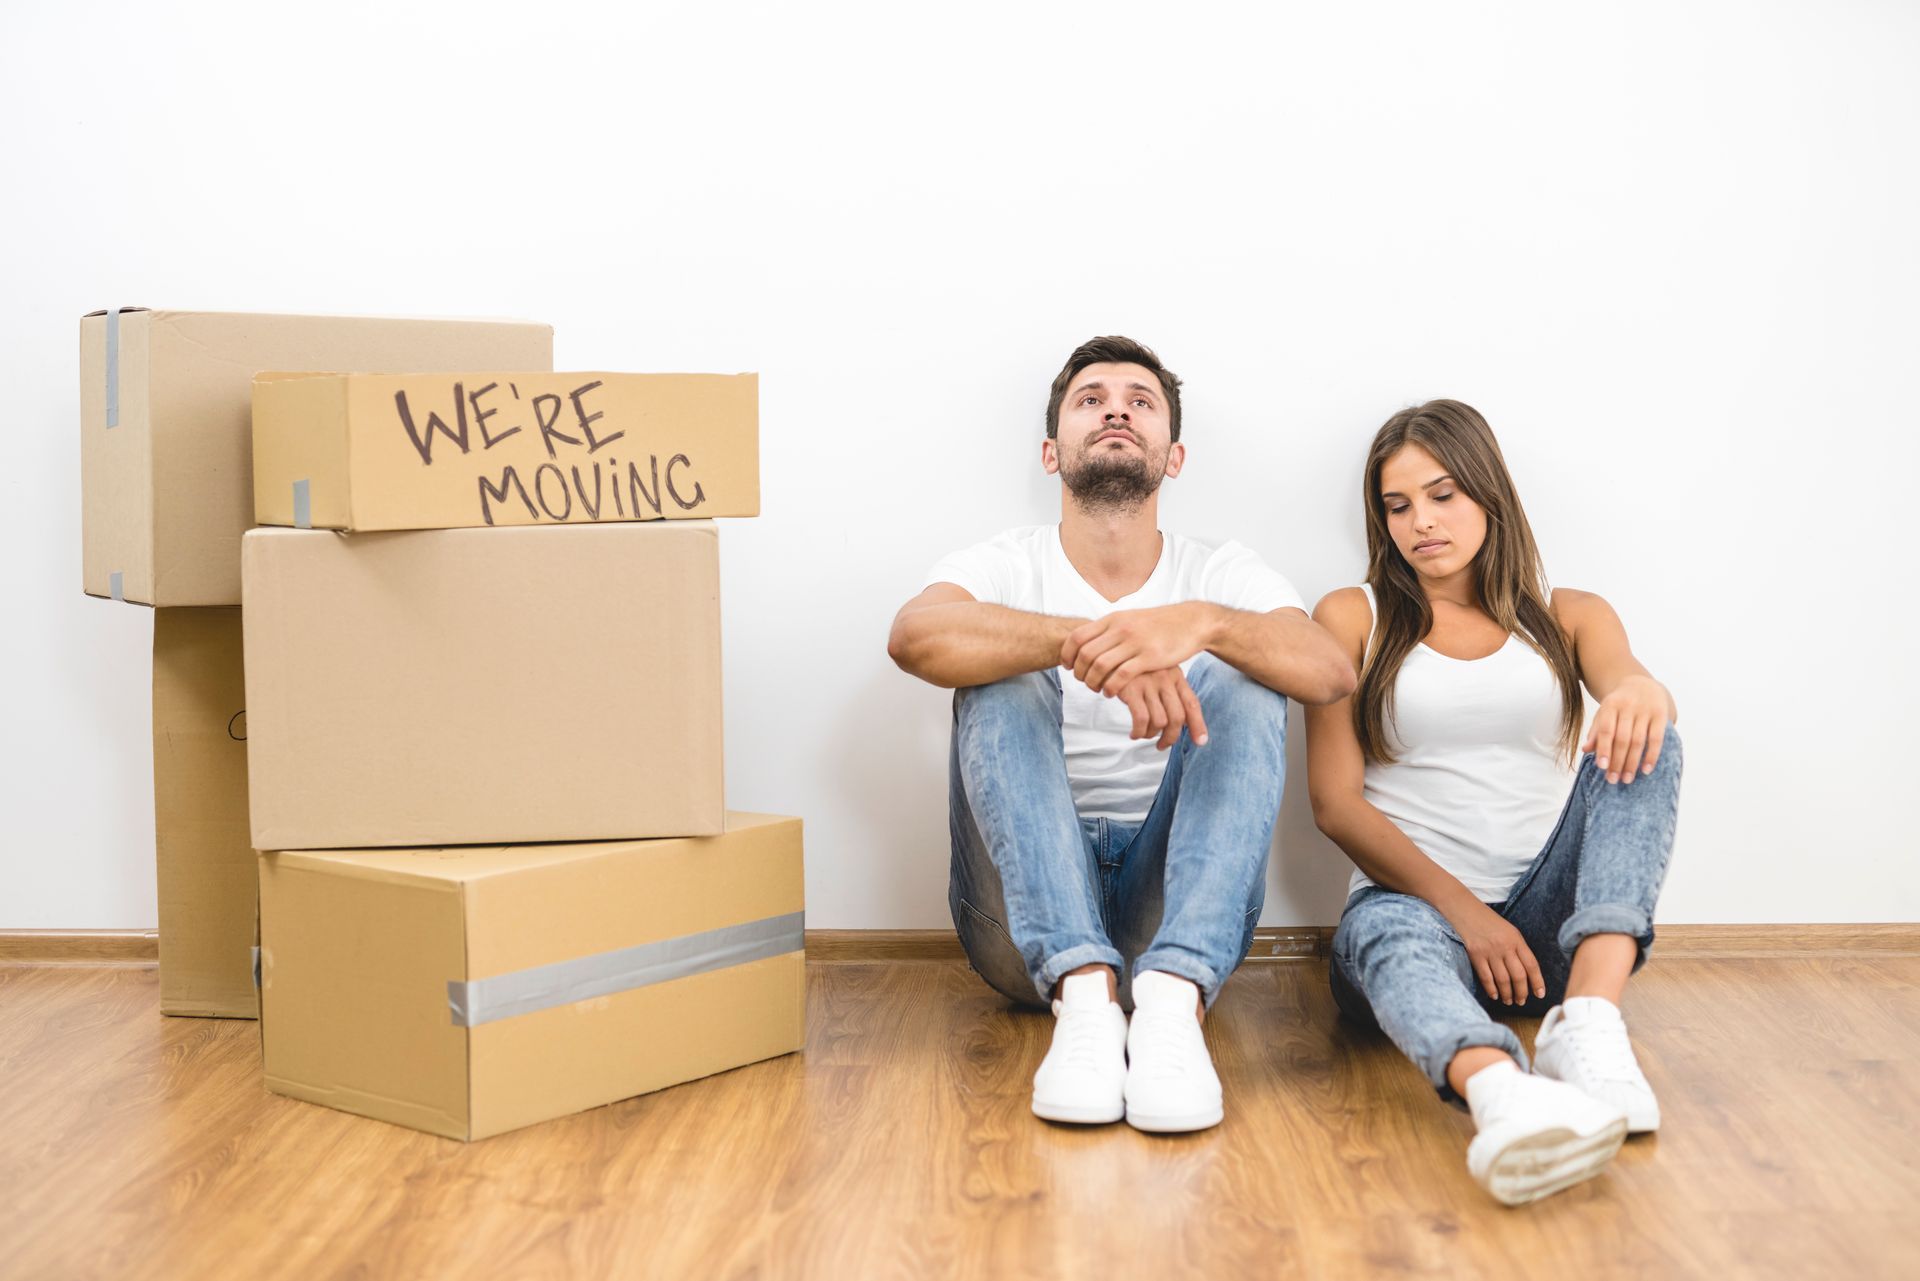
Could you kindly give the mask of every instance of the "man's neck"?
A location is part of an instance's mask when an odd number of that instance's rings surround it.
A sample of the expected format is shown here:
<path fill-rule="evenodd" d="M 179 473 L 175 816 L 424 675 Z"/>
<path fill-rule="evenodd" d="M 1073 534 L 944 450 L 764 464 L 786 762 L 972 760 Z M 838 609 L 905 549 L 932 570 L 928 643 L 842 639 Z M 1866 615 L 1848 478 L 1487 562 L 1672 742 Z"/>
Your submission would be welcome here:
<path fill-rule="evenodd" d="M 1070 493 L 1063 493 L 1060 540 L 1068 560 L 1085 581 L 1110 602 L 1138 591 L 1152 574 L 1161 556 L 1162 538 L 1157 526 L 1157 492 L 1136 508 L 1129 510 L 1106 508 L 1089 511 L 1078 504 Z"/>

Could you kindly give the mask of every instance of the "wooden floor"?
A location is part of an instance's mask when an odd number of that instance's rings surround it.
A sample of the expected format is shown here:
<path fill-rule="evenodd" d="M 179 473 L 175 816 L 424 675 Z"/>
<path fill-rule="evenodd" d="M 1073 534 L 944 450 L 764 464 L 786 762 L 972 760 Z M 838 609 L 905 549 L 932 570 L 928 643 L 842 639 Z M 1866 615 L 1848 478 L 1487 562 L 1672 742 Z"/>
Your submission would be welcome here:
<path fill-rule="evenodd" d="M 1637 980 L 1628 1003 L 1642 1061 L 1663 1102 L 1666 1130 L 1631 1142 L 1606 1176 L 1529 1208 L 1502 1210 L 1469 1181 L 1462 1162 L 1468 1127 L 1381 1038 L 1336 1022 L 1321 960 L 1250 965 L 1231 981 L 1208 1024 L 1229 1107 L 1225 1125 L 1196 1137 L 1147 1137 L 1123 1126 L 1055 1129 L 1028 1114 L 1028 1084 L 1051 1027 L 1046 1016 L 1013 1010 L 954 962 L 813 964 L 807 1052 L 468 1146 L 264 1093 L 253 1023 L 159 1017 L 151 967 L 0 966 L 0 1277 L 780 1277 L 1487 1276 L 1920 1277 L 1920 956 L 1773 960 L 1660 959 Z"/>

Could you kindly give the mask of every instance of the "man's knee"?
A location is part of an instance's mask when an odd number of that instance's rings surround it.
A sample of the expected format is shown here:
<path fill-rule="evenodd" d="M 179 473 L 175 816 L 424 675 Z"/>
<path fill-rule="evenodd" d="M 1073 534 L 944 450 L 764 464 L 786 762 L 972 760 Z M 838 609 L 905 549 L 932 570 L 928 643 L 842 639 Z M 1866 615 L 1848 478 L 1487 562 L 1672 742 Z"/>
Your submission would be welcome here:
<path fill-rule="evenodd" d="M 1284 744 L 1287 724 L 1287 701 L 1285 697 L 1211 654 L 1204 654 L 1195 660 L 1188 673 L 1188 680 L 1211 727 L 1214 723 L 1261 726 Z"/>
<path fill-rule="evenodd" d="M 1060 716 L 1061 692 L 1057 675 L 1049 670 L 1020 674 L 987 684 L 956 689 L 954 696 L 954 713 L 957 724 L 984 715 L 1038 716 L 1058 723 Z"/>

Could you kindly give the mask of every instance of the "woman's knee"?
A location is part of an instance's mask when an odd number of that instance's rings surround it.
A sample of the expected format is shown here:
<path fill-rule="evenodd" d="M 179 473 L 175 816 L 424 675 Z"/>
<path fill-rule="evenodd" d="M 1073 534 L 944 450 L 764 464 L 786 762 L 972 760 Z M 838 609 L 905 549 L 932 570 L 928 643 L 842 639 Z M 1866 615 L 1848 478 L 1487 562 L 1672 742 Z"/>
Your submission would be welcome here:
<path fill-rule="evenodd" d="M 1657 778 L 1666 775 L 1677 779 L 1684 769 L 1684 751 L 1681 736 L 1676 726 L 1669 724 L 1665 730 L 1652 773 L 1649 777 Z"/>

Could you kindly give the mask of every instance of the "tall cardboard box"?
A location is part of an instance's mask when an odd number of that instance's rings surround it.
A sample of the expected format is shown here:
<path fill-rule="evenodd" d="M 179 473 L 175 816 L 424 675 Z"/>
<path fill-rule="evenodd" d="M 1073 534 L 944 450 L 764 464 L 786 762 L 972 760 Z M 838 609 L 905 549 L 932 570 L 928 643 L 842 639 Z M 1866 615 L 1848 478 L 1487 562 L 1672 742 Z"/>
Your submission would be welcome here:
<path fill-rule="evenodd" d="M 90 594 L 158 606 L 234 606 L 240 604 L 239 537 L 253 522 L 250 416 L 253 378 L 265 370 L 368 372 L 518 368 L 551 369 L 552 329 L 545 324 L 505 321 L 310 316 L 128 309 L 89 314 L 80 324 L 80 388 L 84 591 Z"/>
<path fill-rule="evenodd" d="M 265 1079 L 274 1092 L 457 1139 L 478 1139 L 800 1049 L 804 1040 L 803 869 L 800 819 L 731 813 L 725 834 L 711 838 L 520 847 L 266 853 L 260 861 L 261 969 Z"/>
<path fill-rule="evenodd" d="M 759 514 L 757 375 L 498 372 L 459 374 L 263 375 L 255 381 L 253 421 L 254 513 L 261 524 L 362 531 L 747 516 Z"/>
<path fill-rule="evenodd" d="M 245 699 L 241 612 L 235 608 L 167 608 L 154 614 L 152 715 L 160 965 L 160 1001 L 163 1014 L 253 1018 L 259 1010 L 251 960 L 256 937 L 257 861 L 249 830 Z"/>
<path fill-rule="evenodd" d="M 245 641 L 253 845 L 272 850 L 564 841 L 718 834 L 724 815 L 718 541 L 712 521 L 659 522 L 355 534 L 262 527 L 244 535 Z"/>

